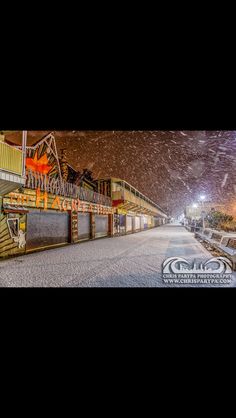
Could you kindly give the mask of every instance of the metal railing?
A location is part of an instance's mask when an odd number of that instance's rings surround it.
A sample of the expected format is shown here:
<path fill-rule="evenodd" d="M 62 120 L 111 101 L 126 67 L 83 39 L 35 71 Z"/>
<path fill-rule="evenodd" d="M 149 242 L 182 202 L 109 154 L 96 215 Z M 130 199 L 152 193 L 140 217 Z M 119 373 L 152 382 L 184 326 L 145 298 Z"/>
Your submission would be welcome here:
<path fill-rule="evenodd" d="M 159 210 L 164 214 L 165 214 L 164 210 L 157 204 L 149 198 L 140 192 L 135 188 L 127 182 L 122 180 L 122 187 L 126 190 L 130 191 L 134 196 L 139 198 L 150 204 L 152 206 L 153 206 Z"/>
<path fill-rule="evenodd" d="M 22 176 L 23 172 L 23 155 L 22 151 L 3 142 L 0 142 L 0 170 L 1 170 Z"/>
<path fill-rule="evenodd" d="M 113 179 L 113 182 L 117 184 L 121 187 L 121 192 L 112 192 L 112 196 L 116 197 L 118 199 L 123 199 L 127 198 L 127 200 L 132 196 L 134 197 L 129 200 L 134 201 L 138 204 L 142 206 L 142 201 L 147 203 L 150 207 L 151 208 L 155 207 L 164 217 L 168 217 L 164 211 L 160 206 L 143 194 L 136 189 L 124 180 L 120 180 L 114 181 Z M 117 197 L 119 193 L 120 193 L 119 197 Z"/>
<path fill-rule="evenodd" d="M 112 206 L 111 198 L 100 194 L 88 189 L 83 188 L 73 184 L 57 178 L 53 178 L 43 174 L 29 170 L 26 170 L 26 183 L 25 187 L 32 189 L 38 189 L 38 188 L 42 191 L 47 191 L 48 193 L 57 194 L 63 196 L 77 199 L 106 206 Z"/>

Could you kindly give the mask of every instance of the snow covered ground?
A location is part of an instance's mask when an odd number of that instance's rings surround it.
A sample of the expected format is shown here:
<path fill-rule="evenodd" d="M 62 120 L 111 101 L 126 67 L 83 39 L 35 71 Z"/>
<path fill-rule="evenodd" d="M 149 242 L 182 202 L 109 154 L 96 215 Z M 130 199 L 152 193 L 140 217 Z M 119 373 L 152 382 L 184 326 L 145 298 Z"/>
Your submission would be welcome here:
<path fill-rule="evenodd" d="M 107 238 L 94 241 L 90 241 L 79 244 L 28 255 L 0 262 L 0 287 L 7 287 L 126 287 L 165 287 L 162 278 L 162 263 L 167 257 L 180 256 L 190 260 L 196 259 L 202 262 L 213 257 L 183 226 L 171 224 L 143 232 L 115 238 Z M 236 273 L 234 273 L 232 284 L 227 286 L 236 287 Z M 189 285 L 195 287 L 200 285 Z M 210 287 L 215 285 L 204 285 Z M 177 285 L 168 285 L 172 287 Z"/>

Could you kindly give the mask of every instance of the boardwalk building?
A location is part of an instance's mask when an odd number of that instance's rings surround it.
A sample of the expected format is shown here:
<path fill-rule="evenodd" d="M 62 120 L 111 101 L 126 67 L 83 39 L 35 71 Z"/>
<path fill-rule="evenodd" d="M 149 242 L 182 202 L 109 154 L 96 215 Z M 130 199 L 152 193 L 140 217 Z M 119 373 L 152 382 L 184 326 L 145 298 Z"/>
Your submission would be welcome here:
<path fill-rule="evenodd" d="M 55 138 L 50 134 L 27 148 L 24 140 L 21 147 L 7 143 L 1 136 L 0 145 L 0 258 L 7 257 L 79 242 L 85 240 L 136 232 L 159 225 L 165 222 L 167 217 L 160 207 L 124 181 L 117 179 L 106 179 L 94 181 L 86 170 L 80 176 L 66 161 L 65 154 L 58 156 Z"/>

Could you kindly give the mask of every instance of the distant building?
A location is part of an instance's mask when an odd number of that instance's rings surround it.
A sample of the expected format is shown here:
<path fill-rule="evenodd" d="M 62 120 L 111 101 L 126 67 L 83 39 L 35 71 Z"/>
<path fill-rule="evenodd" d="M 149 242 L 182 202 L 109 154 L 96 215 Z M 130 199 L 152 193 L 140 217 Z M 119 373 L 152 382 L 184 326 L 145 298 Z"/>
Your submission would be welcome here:
<path fill-rule="evenodd" d="M 208 213 L 212 211 L 217 211 L 225 213 L 229 215 L 231 215 L 236 218 L 236 198 L 234 202 L 233 200 L 223 203 L 215 202 L 205 202 L 201 203 L 201 202 L 195 207 L 192 205 L 186 206 L 184 213 L 186 218 L 194 219 L 198 220 L 202 218 L 201 217 L 202 212 L 204 212 Z"/>
<path fill-rule="evenodd" d="M 114 209 L 114 235 L 122 235 L 128 233 L 136 232 L 167 223 L 167 215 L 161 207 L 124 180 L 117 178 L 97 179 L 97 188 L 99 193 L 102 193 L 110 197 L 112 201 L 112 205 Z"/>

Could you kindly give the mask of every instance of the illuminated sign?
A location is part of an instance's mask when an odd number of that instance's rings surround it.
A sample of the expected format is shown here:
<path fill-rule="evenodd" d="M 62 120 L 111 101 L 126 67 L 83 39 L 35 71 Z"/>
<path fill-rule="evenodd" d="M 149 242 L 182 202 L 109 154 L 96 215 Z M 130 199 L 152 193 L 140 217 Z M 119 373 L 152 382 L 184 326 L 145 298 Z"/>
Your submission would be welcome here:
<path fill-rule="evenodd" d="M 51 171 L 52 167 L 53 166 L 49 165 L 48 159 L 46 154 L 45 154 L 40 158 L 38 158 L 38 152 L 36 152 L 34 158 L 26 158 L 26 168 L 33 171 L 34 172 L 38 172 L 46 175 Z"/>
<path fill-rule="evenodd" d="M 41 193 L 40 189 L 34 190 L 28 190 L 26 189 L 24 194 L 18 193 L 13 192 L 4 198 L 4 206 L 21 207 L 28 207 L 42 209 L 44 210 L 51 209 L 63 211 L 82 212 L 84 213 L 87 212 L 99 214 L 113 214 L 113 208 L 92 203 L 83 201 L 76 199 L 55 195 L 50 194 L 45 191 Z"/>

